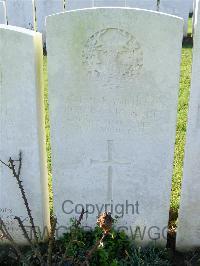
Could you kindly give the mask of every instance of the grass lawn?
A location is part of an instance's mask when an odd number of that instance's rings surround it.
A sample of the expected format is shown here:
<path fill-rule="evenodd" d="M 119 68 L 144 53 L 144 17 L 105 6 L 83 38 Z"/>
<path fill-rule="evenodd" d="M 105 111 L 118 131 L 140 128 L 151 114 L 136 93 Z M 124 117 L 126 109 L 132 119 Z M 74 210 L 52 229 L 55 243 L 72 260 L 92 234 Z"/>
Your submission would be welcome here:
<path fill-rule="evenodd" d="M 189 96 L 190 84 L 191 69 L 192 59 L 192 45 L 183 45 L 182 54 L 181 74 L 180 83 L 179 97 L 178 112 L 177 126 L 176 139 L 175 151 L 174 166 L 173 183 L 172 187 L 171 206 L 172 210 L 177 211 L 178 207 L 179 207 L 180 193 L 182 174 L 183 167 L 184 151 L 186 132 L 187 117 L 188 107 Z"/>
<path fill-rule="evenodd" d="M 48 84 L 47 65 L 47 58 L 48 57 L 44 56 L 44 67 L 43 65 L 44 73 L 44 94 L 45 110 L 45 114 L 46 132 L 46 138 L 47 156 L 48 174 L 49 180 L 49 184 L 50 202 L 50 208 L 51 214 L 53 211 L 53 201 L 52 182 L 52 176 L 51 171 L 52 173 L 51 164 L 51 155 L 50 136 L 50 125 L 49 121 L 48 102 Z"/>
<path fill-rule="evenodd" d="M 192 34 L 192 27 L 193 29 L 192 21 L 192 17 L 190 17 L 188 21 L 188 33 L 189 35 Z"/>
<path fill-rule="evenodd" d="M 175 155 L 174 164 L 174 168 L 173 181 L 171 201 L 171 206 L 172 212 L 176 215 L 171 219 L 175 220 L 177 216 L 177 211 L 179 206 L 180 196 L 180 192 L 182 176 L 183 161 L 184 155 L 184 150 L 186 130 L 186 126 L 188 106 L 189 93 L 190 83 L 191 65 L 192 59 L 192 46 L 188 44 L 183 45 L 182 54 L 181 76 L 180 85 L 178 111 L 177 131 L 176 138 Z M 47 97 L 48 92 L 47 67 L 47 59 L 45 55 L 44 60 L 44 69 L 45 91 L 45 99 L 46 121 L 47 147 L 48 161 L 49 182 L 50 190 L 50 200 L 51 212 L 52 210 L 52 199 L 51 176 L 51 159 L 50 136 L 49 126 L 48 105 L 48 101 Z M 191 24 L 191 18 L 189 23 Z"/>

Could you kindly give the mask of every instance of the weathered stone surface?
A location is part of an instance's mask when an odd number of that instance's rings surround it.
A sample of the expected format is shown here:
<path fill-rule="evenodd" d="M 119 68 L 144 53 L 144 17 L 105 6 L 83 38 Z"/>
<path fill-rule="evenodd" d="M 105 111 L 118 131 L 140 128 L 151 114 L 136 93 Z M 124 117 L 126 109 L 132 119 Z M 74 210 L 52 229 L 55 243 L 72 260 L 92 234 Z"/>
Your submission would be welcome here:
<path fill-rule="evenodd" d="M 126 5 L 126 1 L 124 0 L 69 0 L 66 5 L 66 9 L 68 10 L 88 8 L 97 7 L 125 7 Z"/>
<path fill-rule="evenodd" d="M 184 168 L 183 175 L 183 179 L 180 208 L 178 220 L 177 241 L 177 249 L 182 250 L 188 250 L 192 248 L 200 247 L 200 218 L 199 220 L 200 212 L 200 166 L 199 162 L 200 154 L 200 86 L 200 77 L 199 73 L 200 69 L 200 3 L 198 0 L 196 6 L 197 11 L 194 40 L 193 57 L 192 78 L 190 99 L 188 124 L 185 154 Z"/>
<path fill-rule="evenodd" d="M 0 24 L 6 24 L 7 23 L 6 16 L 6 9 L 5 2 L 4 1 L 0 1 Z"/>
<path fill-rule="evenodd" d="M 35 29 L 35 17 L 34 4 L 33 0 L 6 0 L 6 6 L 8 22 L 9 25 L 21 27 L 28 29 Z"/>
<path fill-rule="evenodd" d="M 126 0 L 94 0 L 94 7 L 125 7 L 126 5 Z"/>
<path fill-rule="evenodd" d="M 190 1 L 186 0 L 161 0 L 160 2 L 159 11 L 162 12 L 166 13 L 180 17 L 184 19 L 184 36 L 187 36 L 188 28 L 188 24 L 190 5 Z"/>
<path fill-rule="evenodd" d="M 157 0 L 126 0 L 126 6 L 129 7 L 139 8 L 144 9 L 156 11 L 157 9 Z"/>
<path fill-rule="evenodd" d="M 37 30 L 42 33 L 43 38 L 43 42 L 45 42 L 46 36 L 45 20 L 48 15 L 50 15 L 64 11 L 64 4 L 63 0 L 35 0 L 36 11 L 37 25 Z"/>
<path fill-rule="evenodd" d="M 68 0 L 66 4 L 66 10 L 72 10 L 79 9 L 88 8 L 92 8 L 93 6 L 93 0 Z"/>
<path fill-rule="evenodd" d="M 69 10 L 86 8 L 97 7 L 132 7 L 146 9 L 152 10 L 156 10 L 157 8 L 157 1 L 155 0 L 69 0 L 66 5 L 66 9 Z"/>
<path fill-rule="evenodd" d="M 22 160 L 21 178 L 33 216 L 35 221 L 35 225 L 40 228 L 42 234 L 45 225 L 49 228 L 48 183 L 47 181 L 44 128 L 43 110 L 42 60 L 42 47 L 41 34 L 15 27 L 0 25 L 0 159 L 7 162 L 10 156 L 14 159 L 18 159 L 18 154 L 21 149 L 23 162 Z M 11 234 L 17 242 L 26 242 L 18 225 L 14 219 L 15 215 L 20 217 L 28 231 L 30 225 L 27 213 L 16 180 L 13 176 L 11 170 L 2 164 L 0 164 L 0 216 L 4 221 Z M 15 162 L 17 168 L 19 162 Z"/>
<path fill-rule="evenodd" d="M 79 10 L 47 17 L 47 38 L 49 85 L 49 91 L 53 176 L 54 204 L 59 226 L 66 226 L 72 216 L 78 216 L 77 212 L 81 210 L 81 205 L 93 204 L 88 207 L 89 213 L 84 225 L 95 226 L 97 213 L 110 209 L 114 215 L 121 216 L 116 225 L 118 229 L 122 227 L 139 242 L 143 244 L 154 242 L 160 245 L 166 245 L 166 229 L 168 222 L 176 125 L 177 105 L 182 38 L 183 20 L 175 17 L 145 10 L 113 8 Z M 143 241 L 135 232 L 138 226 L 144 235 Z M 104 204 L 112 204 L 106 208 Z"/>

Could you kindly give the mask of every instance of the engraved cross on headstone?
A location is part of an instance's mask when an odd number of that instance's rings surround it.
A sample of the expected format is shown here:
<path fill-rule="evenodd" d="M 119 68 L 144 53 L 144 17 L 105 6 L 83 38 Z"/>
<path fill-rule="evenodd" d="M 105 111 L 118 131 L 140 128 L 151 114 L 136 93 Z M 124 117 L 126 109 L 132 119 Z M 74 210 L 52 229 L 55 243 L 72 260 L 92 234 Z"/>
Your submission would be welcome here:
<path fill-rule="evenodd" d="M 113 151 L 113 140 L 107 140 L 108 152 L 108 156 L 107 160 L 103 161 L 90 159 L 92 165 L 93 164 L 98 164 L 107 165 L 108 167 L 107 174 L 108 172 L 108 187 L 107 196 L 107 200 L 112 200 L 112 185 L 113 179 L 113 166 L 118 165 L 129 165 L 132 163 L 126 162 L 121 162 L 114 160 L 112 155 Z"/>

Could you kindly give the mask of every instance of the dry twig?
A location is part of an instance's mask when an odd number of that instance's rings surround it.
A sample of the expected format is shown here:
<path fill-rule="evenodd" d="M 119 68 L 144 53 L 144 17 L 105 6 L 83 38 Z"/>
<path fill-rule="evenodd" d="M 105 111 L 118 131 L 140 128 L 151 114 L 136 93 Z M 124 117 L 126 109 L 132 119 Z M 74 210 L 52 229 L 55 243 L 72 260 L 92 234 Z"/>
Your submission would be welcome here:
<path fill-rule="evenodd" d="M 16 216 L 15 217 L 14 219 L 16 219 L 22 231 L 25 238 L 31 246 L 32 250 L 40 262 L 41 266 L 45 264 L 42 257 L 39 247 L 38 238 L 34 223 L 34 219 L 33 219 L 31 211 L 22 182 L 20 178 L 22 166 L 22 152 L 20 151 L 18 160 L 13 160 L 10 156 L 8 163 L 4 163 L 1 159 L 0 162 L 11 170 L 13 175 L 16 180 L 22 196 L 23 201 L 27 211 L 31 226 L 34 235 L 34 239 L 36 243 L 36 247 L 32 241 L 29 237 L 27 232 L 20 218 Z M 3 224 L 4 228 L 2 232 L 6 235 L 5 236 L 10 242 L 13 247 L 17 252 L 18 255 L 19 253 L 21 257 L 22 256 L 18 247 L 8 232 L 1 218 L 0 222 Z M 18 169 L 16 169 L 15 161 L 19 163 Z"/>

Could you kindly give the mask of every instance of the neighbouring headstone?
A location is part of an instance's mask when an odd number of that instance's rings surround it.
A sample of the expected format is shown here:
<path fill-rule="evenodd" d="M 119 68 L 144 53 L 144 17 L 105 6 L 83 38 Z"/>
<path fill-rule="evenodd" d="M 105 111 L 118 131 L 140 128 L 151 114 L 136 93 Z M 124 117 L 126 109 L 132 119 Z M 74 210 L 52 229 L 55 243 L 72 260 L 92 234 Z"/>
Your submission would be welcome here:
<path fill-rule="evenodd" d="M 200 247 L 200 201 L 200 166 L 199 162 L 200 154 L 200 77 L 199 73 L 200 67 L 200 0 L 196 4 L 197 14 L 195 26 L 194 44 L 193 53 L 193 60 L 192 75 L 189 113 L 187 134 L 184 165 L 183 178 L 180 209 L 178 218 L 177 241 L 176 239 L 177 249 L 184 251 L 190 249 Z"/>
<path fill-rule="evenodd" d="M 139 8 L 144 9 L 156 11 L 157 9 L 157 0 L 126 0 L 126 6 L 129 7 Z"/>
<path fill-rule="evenodd" d="M 166 13 L 180 17 L 184 19 L 184 36 L 187 36 L 188 28 L 188 23 L 190 7 L 190 1 L 188 0 L 160 0 L 159 11 L 162 12 Z"/>
<path fill-rule="evenodd" d="M 165 246 L 166 242 L 166 230 L 168 223 L 176 125 L 177 105 L 182 38 L 183 19 L 150 11 L 128 8 L 99 8 L 74 11 L 47 17 L 47 40 L 49 87 L 49 96 L 53 175 L 54 206 L 59 226 L 58 235 L 68 226 L 71 217 L 78 216 L 83 207 L 88 210 L 87 219 L 83 224 L 87 226 L 96 226 L 96 216 L 106 210 L 119 217 L 116 226 L 117 231 L 123 229 L 137 241 L 144 245 L 150 242 Z M 143 236 L 143 241 L 139 235 L 140 231 Z"/>
<path fill-rule="evenodd" d="M 9 25 L 21 27 L 28 29 L 35 29 L 35 15 L 34 4 L 33 0 L 6 0 L 6 6 L 8 23 Z"/>
<path fill-rule="evenodd" d="M 6 16 L 6 9 L 5 2 L 4 1 L 0 1 L 0 24 L 6 24 L 7 23 Z"/>
<path fill-rule="evenodd" d="M 68 2 L 66 4 L 66 9 L 69 10 L 81 9 L 85 8 L 100 7 L 125 7 L 126 5 L 126 0 L 68 0 Z"/>
<path fill-rule="evenodd" d="M 68 10 L 82 9 L 85 8 L 92 8 L 94 4 L 94 2 L 93 4 L 94 0 L 68 0 L 66 3 L 65 9 Z"/>
<path fill-rule="evenodd" d="M 197 2 L 197 0 L 194 0 L 193 3 L 193 9 L 192 24 L 192 35 L 194 36 L 195 27 L 194 27 L 196 22 L 196 18 L 198 10 L 196 8 L 197 4 L 196 6 Z"/>
<path fill-rule="evenodd" d="M 62 0 L 35 0 L 36 14 L 36 19 L 37 31 L 41 32 L 43 37 L 43 42 L 45 42 L 46 31 L 45 24 L 45 20 L 47 16 L 52 14 L 59 13 L 63 11 L 64 11 L 64 1 Z"/>
<path fill-rule="evenodd" d="M 94 0 L 94 7 L 125 7 L 126 5 L 126 0 Z"/>
<path fill-rule="evenodd" d="M 44 111 L 43 107 L 42 68 L 42 45 L 41 34 L 15 27 L 0 25 L 0 159 L 5 162 L 8 162 L 10 156 L 14 159 L 18 159 L 19 151 L 22 151 L 22 159 L 21 178 L 35 223 L 36 230 L 42 234 L 44 229 L 49 229 L 48 181 L 46 167 L 45 137 L 43 113 Z M 29 220 L 23 200 L 16 180 L 13 176 L 11 170 L 0 162 L 0 215 L 10 233 L 17 242 L 22 243 L 27 243 L 14 217 L 19 215 L 31 238 L 33 232 L 30 228 Z M 17 168 L 20 162 L 15 162 Z"/>

